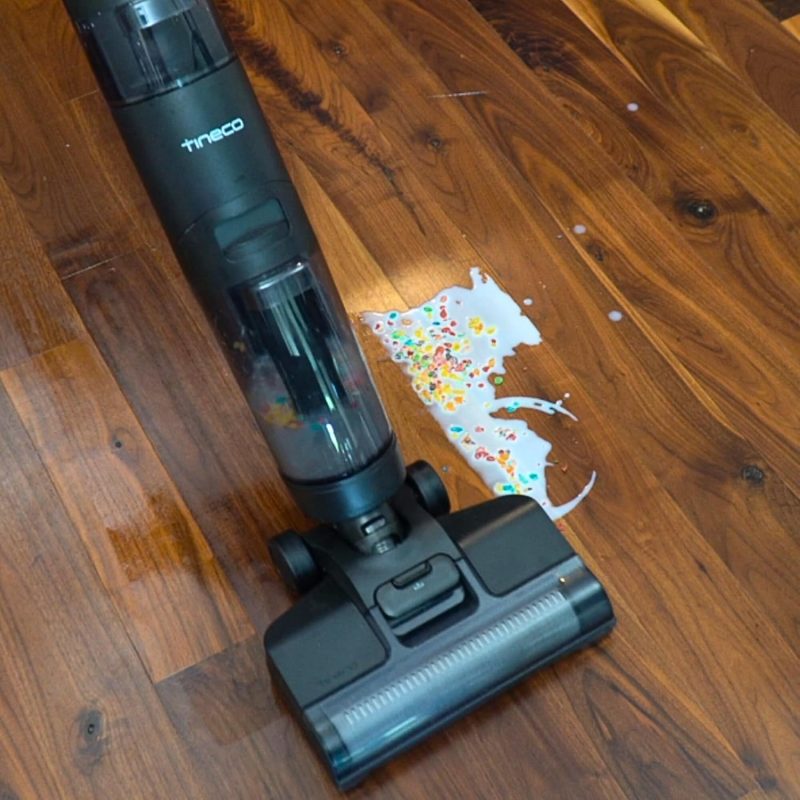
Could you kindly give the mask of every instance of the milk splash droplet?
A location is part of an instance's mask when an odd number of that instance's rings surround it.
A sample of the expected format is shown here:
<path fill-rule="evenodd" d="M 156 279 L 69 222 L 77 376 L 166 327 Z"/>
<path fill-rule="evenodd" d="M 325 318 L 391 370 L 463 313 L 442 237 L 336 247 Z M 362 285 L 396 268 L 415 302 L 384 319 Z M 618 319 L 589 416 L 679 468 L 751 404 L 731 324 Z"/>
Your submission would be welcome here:
<path fill-rule="evenodd" d="M 526 494 L 538 502 L 554 520 L 573 510 L 591 490 L 596 480 L 595 472 L 578 495 L 565 504 L 553 506 L 548 497 L 546 470 L 552 465 L 547 460 L 552 447 L 521 419 L 502 419 L 492 415 L 500 410 L 512 415 L 522 407 L 550 415 L 562 414 L 574 420 L 575 416 L 563 406 L 563 400 L 552 401 L 526 396 L 496 398 L 496 377 L 505 374 L 504 359 L 513 355 L 520 344 L 537 345 L 543 341 L 538 330 L 513 299 L 476 267 L 470 271 L 473 287 L 454 286 L 441 292 L 417 308 L 402 312 L 366 313 L 361 317 L 409 377 L 415 391 L 462 455 L 496 494 Z M 385 325 L 399 316 L 410 321 L 384 335 Z"/>
<path fill-rule="evenodd" d="M 618 310 L 613 310 L 608 313 L 608 318 L 613 322 L 620 322 L 624 318 L 624 314 Z"/>

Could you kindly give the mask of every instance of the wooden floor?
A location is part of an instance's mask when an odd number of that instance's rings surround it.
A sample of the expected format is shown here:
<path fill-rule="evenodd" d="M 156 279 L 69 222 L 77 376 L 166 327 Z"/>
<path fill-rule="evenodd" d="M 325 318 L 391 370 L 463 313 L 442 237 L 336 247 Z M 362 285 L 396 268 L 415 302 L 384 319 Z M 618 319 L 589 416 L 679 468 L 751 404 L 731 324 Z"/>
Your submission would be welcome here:
<path fill-rule="evenodd" d="M 351 312 L 417 304 L 481 266 L 518 300 L 527 297 L 545 343 L 510 360 L 510 385 L 545 398 L 568 393 L 579 420 L 536 419 L 563 468 L 550 470 L 553 496 L 563 503 L 596 469 L 598 485 L 566 522 L 566 534 L 604 581 L 616 605 L 620 626 L 603 644 L 546 671 L 378 773 L 352 796 L 359 798 L 677 798 L 800 798 L 800 40 L 792 3 L 770 4 L 786 25 L 752 0 L 223 0 L 219 6 L 309 210 Z M 336 794 L 270 686 L 259 641 L 264 627 L 290 603 L 267 558 L 266 539 L 288 525 L 302 525 L 153 215 L 63 11 L 56 0 L 7 0 L 0 37 L 0 798 L 31 798 L 325 798 Z M 362 339 L 408 458 L 450 467 L 444 477 L 458 505 L 489 494 L 447 441 L 397 368 L 366 333 Z"/>

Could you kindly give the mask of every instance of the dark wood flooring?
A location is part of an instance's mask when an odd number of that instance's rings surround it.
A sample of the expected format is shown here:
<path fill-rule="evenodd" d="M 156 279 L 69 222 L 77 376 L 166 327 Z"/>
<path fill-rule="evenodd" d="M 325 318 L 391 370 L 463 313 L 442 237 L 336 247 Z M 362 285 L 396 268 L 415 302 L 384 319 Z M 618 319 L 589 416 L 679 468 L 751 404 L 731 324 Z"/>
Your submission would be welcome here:
<path fill-rule="evenodd" d="M 350 312 L 418 303 L 481 265 L 517 298 L 528 297 L 545 342 L 509 362 L 509 385 L 546 398 L 569 392 L 578 425 L 554 418 L 540 424 L 563 468 L 551 479 L 555 499 L 566 499 L 596 469 L 598 486 L 566 522 L 566 534 L 606 584 L 615 602 L 620 626 L 603 644 L 554 666 L 379 772 L 352 795 L 358 798 L 643 798 L 800 798 L 800 198 L 800 40 L 753 0 L 222 0 L 218 3 L 318 232 Z M 0 37 L 0 798 L 26 800 L 61 798 L 323 798 L 336 793 L 270 686 L 259 641 L 264 627 L 290 603 L 266 556 L 269 535 L 302 524 L 159 228 L 60 3 L 50 0 L 8 0 Z M 363 343 L 408 457 L 450 466 L 444 480 L 460 506 L 489 495 L 479 479 L 453 450 L 399 371 L 365 333 Z M 800 10 L 786 2 L 766 4 L 781 19 Z"/>

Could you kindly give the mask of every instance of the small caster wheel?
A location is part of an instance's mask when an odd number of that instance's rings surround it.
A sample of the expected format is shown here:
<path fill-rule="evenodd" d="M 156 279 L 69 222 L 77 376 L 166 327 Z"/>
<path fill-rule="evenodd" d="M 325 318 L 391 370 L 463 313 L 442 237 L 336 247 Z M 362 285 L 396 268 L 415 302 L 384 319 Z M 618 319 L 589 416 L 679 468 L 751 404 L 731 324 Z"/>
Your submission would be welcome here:
<path fill-rule="evenodd" d="M 311 552 L 301 536 L 293 530 L 288 530 L 272 538 L 268 545 L 269 551 L 274 565 L 287 588 L 294 593 L 301 594 L 313 587 L 322 578 L 322 573 L 315 561 Z"/>
<path fill-rule="evenodd" d="M 421 505 L 434 517 L 445 515 L 450 511 L 450 502 L 446 487 L 434 468 L 425 461 L 418 461 L 408 466 L 406 482 L 412 489 Z"/>

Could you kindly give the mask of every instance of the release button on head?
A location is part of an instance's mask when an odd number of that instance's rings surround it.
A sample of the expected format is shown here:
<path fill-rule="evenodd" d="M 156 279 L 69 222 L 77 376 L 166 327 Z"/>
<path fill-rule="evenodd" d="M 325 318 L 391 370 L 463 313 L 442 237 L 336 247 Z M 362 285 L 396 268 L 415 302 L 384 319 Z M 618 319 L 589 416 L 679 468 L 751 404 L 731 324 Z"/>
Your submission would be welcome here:
<path fill-rule="evenodd" d="M 392 583 L 397 589 L 402 589 L 421 578 L 425 576 L 431 572 L 431 566 L 429 562 L 423 562 L 392 579 Z"/>
<path fill-rule="evenodd" d="M 439 555 L 398 576 L 394 580 L 379 587 L 376 593 L 376 602 L 386 616 L 392 620 L 397 620 L 417 612 L 442 596 L 450 592 L 460 584 L 460 574 L 454 562 L 447 556 Z"/>

